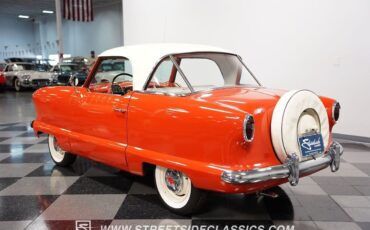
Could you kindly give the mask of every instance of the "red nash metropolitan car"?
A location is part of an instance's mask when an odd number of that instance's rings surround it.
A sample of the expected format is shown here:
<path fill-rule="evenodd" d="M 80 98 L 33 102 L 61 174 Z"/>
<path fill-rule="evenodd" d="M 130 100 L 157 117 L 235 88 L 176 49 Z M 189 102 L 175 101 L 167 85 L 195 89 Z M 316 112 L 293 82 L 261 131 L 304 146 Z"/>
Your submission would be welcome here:
<path fill-rule="evenodd" d="M 264 88 L 237 54 L 223 49 L 208 46 L 184 44 L 150 44 L 114 48 L 101 54 L 83 86 L 63 86 L 40 88 L 33 95 L 37 118 L 31 123 L 36 135 L 48 134 L 50 153 L 55 165 L 66 166 L 72 164 L 77 156 L 85 157 L 139 175 L 146 175 L 152 168 L 157 189 L 164 204 L 173 211 L 182 214 L 194 213 L 205 198 L 206 190 L 227 193 L 256 193 L 287 182 L 294 186 L 298 184 L 300 178 L 328 167 L 334 172 L 338 170 L 343 147 L 332 139 L 332 128 L 339 118 L 340 104 L 333 99 L 320 96 L 309 90 L 294 90 L 288 91 Z M 102 67 L 107 65 L 120 67 L 115 69 Z"/>

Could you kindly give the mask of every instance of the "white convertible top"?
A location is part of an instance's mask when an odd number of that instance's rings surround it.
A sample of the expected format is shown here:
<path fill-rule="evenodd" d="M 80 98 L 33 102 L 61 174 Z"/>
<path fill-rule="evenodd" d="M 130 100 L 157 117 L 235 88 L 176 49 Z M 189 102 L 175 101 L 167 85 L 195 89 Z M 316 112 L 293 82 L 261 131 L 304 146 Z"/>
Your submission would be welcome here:
<path fill-rule="evenodd" d="M 152 71 L 161 58 L 170 54 L 175 54 L 197 52 L 215 52 L 234 53 L 220 48 L 210 46 L 193 44 L 160 43 L 154 44 L 148 44 L 136 45 L 124 46 L 111 49 L 106 51 L 99 55 L 99 57 L 115 56 L 124 57 L 130 60 L 132 68 L 133 80 L 133 90 L 142 90 L 147 79 L 149 75 Z"/>

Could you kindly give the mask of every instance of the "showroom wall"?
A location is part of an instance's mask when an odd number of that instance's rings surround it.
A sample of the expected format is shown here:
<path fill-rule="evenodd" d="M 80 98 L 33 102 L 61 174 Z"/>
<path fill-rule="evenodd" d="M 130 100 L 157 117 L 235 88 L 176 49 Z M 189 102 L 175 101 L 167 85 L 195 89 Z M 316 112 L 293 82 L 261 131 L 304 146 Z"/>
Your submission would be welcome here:
<path fill-rule="evenodd" d="M 123 45 L 122 20 L 122 7 L 120 1 L 119 3 L 107 4 L 105 7 L 94 8 L 94 21 L 88 23 L 63 20 L 64 50 L 64 54 L 71 54 L 74 56 L 89 56 L 91 50 L 95 50 L 95 53 L 98 54 L 107 49 Z M 56 40 L 55 17 L 50 18 L 46 18 L 42 20 L 39 29 L 39 33 L 41 30 L 41 38 L 46 42 L 52 43 Z M 43 49 L 44 56 L 55 53 L 56 49 L 47 49 Z"/>
<path fill-rule="evenodd" d="M 370 16 L 370 1 L 362 0 L 347 1 L 343 0 L 283 0 L 279 1 L 269 0 L 260 1 L 256 0 L 206 0 L 202 1 L 192 0 L 180 0 L 176 1 L 166 0 L 147 1 L 143 0 L 125 0 L 123 4 L 124 40 L 125 45 L 152 42 L 180 42 L 201 43 L 219 46 L 238 52 L 259 79 L 264 86 L 276 88 L 295 89 L 308 88 L 313 90 L 319 94 L 328 96 L 338 99 L 342 105 L 342 112 L 339 124 L 333 130 L 337 133 L 370 137 L 370 108 L 369 104 L 370 96 Z"/>
<path fill-rule="evenodd" d="M 27 54 L 22 52 L 23 55 L 30 55 L 30 56 L 34 55 L 34 51 L 29 52 L 30 49 L 32 49 L 36 39 L 33 32 L 35 27 L 34 23 L 31 21 L 27 21 L 19 19 L 15 17 L 9 17 L 8 15 L 0 14 L 0 61 L 10 56 L 10 52 L 20 54 L 17 52 L 27 50 Z"/>
<path fill-rule="evenodd" d="M 107 49 L 123 45 L 122 3 L 115 1 L 111 3 L 107 2 L 102 7 L 94 7 L 94 21 L 86 23 L 82 22 L 63 20 L 64 46 L 64 53 L 74 56 L 89 56 L 91 50 L 95 50 L 95 53 L 98 54 Z M 39 16 L 31 20 L 18 19 L 16 15 L 0 14 L 0 61 L 7 57 L 14 56 L 34 57 L 36 55 L 42 55 L 45 59 L 51 54 L 57 54 L 58 50 L 56 42 L 56 29 L 55 14 Z M 32 52 L 19 52 L 27 50 Z M 5 51 L 8 55 L 3 55 Z M 7 49 L 3 48 L 7 45 Z"/>

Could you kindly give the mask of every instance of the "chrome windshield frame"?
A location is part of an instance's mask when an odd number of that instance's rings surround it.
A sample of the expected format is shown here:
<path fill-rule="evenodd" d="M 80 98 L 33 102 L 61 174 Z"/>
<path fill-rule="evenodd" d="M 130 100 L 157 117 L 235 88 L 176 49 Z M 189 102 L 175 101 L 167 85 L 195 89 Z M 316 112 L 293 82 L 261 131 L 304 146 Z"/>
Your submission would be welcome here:
<path fill-rule="evenodd" d="M 207 89 L 199 90 L 194 90 L 194 89 L 190 82 L 176 61 L 174 56 L 178 55 L 187 54 L 211 53 L 230 55 L 237 57 L 238 59 L 255 81 L 258 85 L 254 87 L 262 87 L 262 84 L 260 82 L 252 72 L 243 61 L 241 57 L 239 55 L 232 53 L 224 52 L 202 51 L 197 52 L 181 53 L 174 53 L 166 55 L 159 59 L 159 61 L 155 64 L 143 86 L 144 87 L 140 90 L 134 90 L 134 92 L 162 95 L 173 96 L 186 96 L 191 95 L 197 93 L 211 91 L 217 89 L 223 88 L 238 87 L 244 86 L 246 84 L 242 84 L 231 86 L 227 86 L 215 87 Z M 169 58 L 186 83 L 190 91 L 190 93 L 185 93 L 180 94 L 168 93 L 161 92 L 155 93 L 151 91 L 147 90 L 147 88 L 155 72 L 160 64 L 167 58 Z"/>

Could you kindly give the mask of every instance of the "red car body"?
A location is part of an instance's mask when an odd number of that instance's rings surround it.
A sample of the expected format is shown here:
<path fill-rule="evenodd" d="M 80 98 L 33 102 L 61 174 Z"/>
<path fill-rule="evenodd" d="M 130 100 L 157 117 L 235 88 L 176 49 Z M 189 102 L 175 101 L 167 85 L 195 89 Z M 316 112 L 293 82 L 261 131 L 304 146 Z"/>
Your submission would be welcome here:
<path fill-rule="evenodd" d="M 59 137 L 59 144 L 65 150 L 142 176 L 144 163 L 174 168 L 186 173 L 197 187 L 209 190 L 228 192 L 251 192 L 283 183 L 288 179 L 269 181 L 258 184 L 235 185 L 226 183 L 220 180 L 221 173 L 225 170 L 247 170 L 254 169 L 257 162 L 261 168 L 282 164 L 275 156 L 270 135 L 263 135 L 270 133 L 269 124 L 271 119 L 273 108 L 280 96 L 284 91 L 252 88 L 236 88 L 217 90 L 213 91 L 213 97 L 201 100 L 205 93 L 196 94 L 190 97 L 180 98 L 157 95 L 149 95 L 136 92 L 131 92 L 124 96 L 113 96 L 109 94 L 95 94 L 83 86 L 73 90 L 73 87 L 50 87 L 36 91 L 34 95 L 34 101 L 36 108 L 37 118 L 33 124 L 34 130 L 38 133 L 52 133 Z M 254 111 L 255 122 L 263 125 L 256 128 L 254 141 L 252 145 L 244 142 L 240 134 L 242 133 L 243 111 Z M 216 103 L 219 99 L 232 99 L 236 101 L 250 101 L 247 105 L 240 104 Z M 326 107 L 329 116 L 331 118 L 333 99 L 321 97 Z M 127 113 L 118 115 L 111 109 L 115 107 L 122 107 L 129 108 Z M 170 107 L 188 111 L 190 113 L 183 113 Z M 225 117 L 225 111 L 230 117 L 239 118 L 235 119 Z M 95 111 L 102 111 L 98 115 Z M 212 119 L 206 118 L 212 115 Z"/>
<path fill-rule="evenodd" d="M 180 53 L 176 58 L 192 56 L 194 52 L 175 48 L 167 52 L 174 63 L 169 81 L 156 84 L 149 80 L 134 78 L 143 73 L 143 68 L 154 72 L 165 59 L 153 61 L 150 68 L 144 65 L 135 65 L 135 60 L 140 60 L 135 48 L 121 48 L 106 52 L 99 57 L 83 87 L 48 87 L 37 90 L 33 95 L 37 116 L 32 125 L 36 134 L 47 133 L 57 137 L 59 146 L 64 150 L 138 175 L 143 175 L 147 165 L 158 166 L 182 172 L 190 178 L 193 186 L 200 189 L 231 193 L 248 193 L 257 192 L 290 181 L 293 186 L 298 182 L 298 178 L 311 174 L 330 165 L 335 172 L 339 166 L 339 157 L 343 150 L 336 150 L 339 145 L 332 141 L 331 131 L 337 119 L 336 100 L 325 97 L 318 97 L 311 92 L 304 92 L 317 98 L 315 103 L 319 103 L 323 108 L 320 115 L 327 125 L 326 135 L 322 134 L 327 144 L 317 159 L 293 159 L 290 155 L 285 162 L 277 156 L 272 134 L 272 122 L 277 105 L 287 93 L 283 90 L 268 89 L 261 86 L 241 85 L 202 90 L 184 95 L 174 95 L 149 91 L 169 87 L 177 87 L 174 71 L 181 62 L 175 63 L 173 54 Z M 106 80 L 98 85 L 92 83 L 99 65 L 109 58 L 115 58 L 118 56 L 126 58 L 133 63 L 133 82 L 122 82 L 118 85 L 123 89 L 128 89 L 124 95 L 112 94 L 111 84 Z M 253 137 L 247 140 L 245 136 L 246 122 L 246 114 L 253 117 Z M 150 51 L 144 49 L 147 56 L 150 56 Z M 309 124 L 308 120 L 302 125 Z"/>

